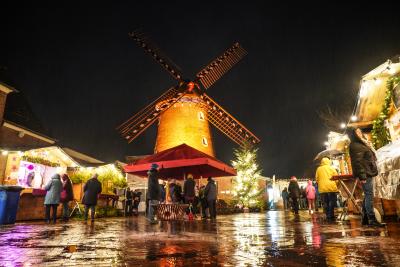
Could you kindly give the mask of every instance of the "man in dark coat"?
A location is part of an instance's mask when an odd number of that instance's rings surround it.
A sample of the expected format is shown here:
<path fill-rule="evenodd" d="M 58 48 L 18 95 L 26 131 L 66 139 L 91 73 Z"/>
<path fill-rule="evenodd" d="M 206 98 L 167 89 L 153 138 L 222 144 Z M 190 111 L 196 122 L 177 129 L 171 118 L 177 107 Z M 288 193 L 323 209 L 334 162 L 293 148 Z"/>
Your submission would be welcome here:
<path fill-rule="evenodd" d="M 284 210 L 287 210 L 288 208 L 288 192 L 286 187 L 285 187 L 282 192 L 281 194 L 283 201 Z"/>
<path fill-rule="evenodd" d="M 351 129 L 348 134 L 351 141 L 349 148 L 350 155 L 352 168 L 354 177 L 358 178 L 361 182 L 362 187 L 364 192 L 363 209 L 362 225 L 366 225 L 382 227 L 386 224 L 382 224 L 377 221 L 374 213 L 373 204 L 373 177 L 377 175 L 378 171 L 376 163 L 376 158 L 375 151 L 371 144 L 365 139 L 361 130 L 357 128 L 358 129 Z"/>
<path fill-rule="evenodd" d="M 125 216 L 131 216 L 132 214 L 133 205 L 132 207 L 133 196 L 132 192 L 128 186 L 126 189 L 125 198 L 126 196 L 125 203 Z"/>
<path fill-rule="evenodd" d="M 193 177 L 190 173 L 187 177 L 186 181 L 184 182 L 183 193 L 186 205 L 187 204 L 193 204 L 193 203 L 195 196 L 195 180 L 194 182 Z"/>
<path fill-rule="evenodd" d="M 199 190 L 199 196 L 201 208 L 201 215 L 202 219 L 206 219 L 207 217 L 207 200 L 205 194 L 205 187 L 206 186 L 202 185 Z"/>
<path fill-rule="evenodd" d="M 147 194 L 148 208 L 147 217 L 148 215 L 148 219 L 153 225 L 153 223 L 157 223 L 154 217 L 155 217 L 155 211 L 154 206 L 158 204 L 159 202 L 160 194 L 160 190 L 158 180 L 158 167 L 160 167 L 156 164 L 154 162 L 151 166 L 150 170 L 148 172 L 148 190 Z"/>
<path fill-rule="evenodd" d="M 133 200 L 133 213 L 136 217 L 138 214 L 138 209 L 140 202 L 141 195 L 142 193 L 137 189 L 136 189 L 132 192 Z"/>
<path fill-rule="evenodd" d="M 166 199 L 166 193 L 165 182 L 161 182 L 163 183 L 159 183 L 160 194 L 159 201 L 162 203 L 164 203 Z"/>
<path fill-rule="evenodd" d="M 91 211 L 91 220 L 94 221 L 95 209 L 95 208 L 97 204 L 98 195 L 102 192 L 102 186 L 100 182 L 98 180 L 98 174 L 94 174 L 92 178 L 87 181 L 83 189 L 84 193 L 83 197 L 82 202 L 85 206 L 85 212 L 84 217 L 86 221 L 88 218 L 89 208 Z"/>
<path fill-rule="evenodd" d="M 288 187 L 289 197 L 291 198 L 292 202 L 292 207 L 296 215 L 297 214 L 298 214 L 299 207 L 298 200 L 300 196 L 300 190 L 299 186 L 297 182 L 297 178 L 294 176 L 292 176 Z"/>
<path fill-rule="evenodd" d="M 211 220 L 212 219 L 216 219 L 216 205 L 217 193 L 217 189 L 214 181 L 211 176 L 208 179 L 208 182 L 205 188 L 204 192 L 207 203 L 209 210 Z"/>

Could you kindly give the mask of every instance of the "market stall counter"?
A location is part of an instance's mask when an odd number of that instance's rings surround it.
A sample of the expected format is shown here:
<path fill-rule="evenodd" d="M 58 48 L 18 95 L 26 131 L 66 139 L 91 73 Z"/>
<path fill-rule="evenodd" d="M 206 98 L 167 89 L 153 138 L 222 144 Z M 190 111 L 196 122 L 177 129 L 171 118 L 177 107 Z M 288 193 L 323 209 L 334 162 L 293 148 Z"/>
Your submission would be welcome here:
<path fill-rule="evenodd" d="M 103 194 L 99 194 L 98 199 L 98 206 L 103 207 L 109 206 L 113 206 L 112 203 L 114 203 L 119 200 L 119 196 L 113 193 L 101 193 Z"/>
<path fill-rule="evenodd" d="M 395 141 L 377 150 L 378 165 L 378 174 L 374 180 L 374 197 L 382 199 L 382 204 L 385 216 L 395 216 L 400 214 L 400 140 Z"/>
<path fill-rule="evenodd" d="M 363 198 L 362 189 L 359 180 L 350 174 L 346 174 L 342 175 L 336 175 L 330 179 L 338 182 L 338 187 L 339 193 L 344 200 L 344 206 L 342 211 L 339 216 L 339 220 L 346 220 L 349 211 L 354 212 L 352 213 L 362 214 L 362 202 Z"/>
<path fill-rule="evenodd" d="M 45 213 L 44 200 L 46 193 L 46 191 L 42 189 L 38 189 L 26 188 L 21 193 L 17 214 L 16 221 L 33 220 L 45 219 Z M 58 217 L 61 216 L 62 210 L 59 205 L 57 212 Z"/>

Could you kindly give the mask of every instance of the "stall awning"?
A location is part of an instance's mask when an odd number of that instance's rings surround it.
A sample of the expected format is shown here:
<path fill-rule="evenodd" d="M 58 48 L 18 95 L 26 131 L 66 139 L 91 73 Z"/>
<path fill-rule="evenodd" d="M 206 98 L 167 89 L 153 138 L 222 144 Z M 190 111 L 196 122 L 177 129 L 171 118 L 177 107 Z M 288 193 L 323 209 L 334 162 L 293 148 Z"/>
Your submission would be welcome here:
<path fill-rule="evenodd" d="M 147 173 L 152 163 L 157 163 L 160 167 L 160 178 L 170 178 L 183 179 L 188 174 L 192 174 L 194 178 L 207 177 L 211 176 L 214 177 L 231 176 L 236 175 L 236 171 L 228 165 L 208 155 L 185 144 L 183 144 L 175 147 L 138 160 L 132 164 L 126 165 L 124 168 L 126 172 L 142 176 L 147 176 Z"/>

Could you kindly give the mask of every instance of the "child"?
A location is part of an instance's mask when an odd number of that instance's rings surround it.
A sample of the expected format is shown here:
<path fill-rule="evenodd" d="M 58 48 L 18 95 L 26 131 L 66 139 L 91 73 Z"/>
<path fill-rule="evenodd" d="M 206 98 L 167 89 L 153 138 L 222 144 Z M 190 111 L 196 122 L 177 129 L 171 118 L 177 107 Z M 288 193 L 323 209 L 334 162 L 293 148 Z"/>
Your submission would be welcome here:
<path fill-rule="evenodd" d="M 309 213 L 312 214 L 314 213 L 315 205 L 315 194 L 316 196 L 315 187 L 313 185 L 311 180 L 308 180 L 308 184 L 306 188 L 306 192 L 307 202 L 308 200 Z"/>

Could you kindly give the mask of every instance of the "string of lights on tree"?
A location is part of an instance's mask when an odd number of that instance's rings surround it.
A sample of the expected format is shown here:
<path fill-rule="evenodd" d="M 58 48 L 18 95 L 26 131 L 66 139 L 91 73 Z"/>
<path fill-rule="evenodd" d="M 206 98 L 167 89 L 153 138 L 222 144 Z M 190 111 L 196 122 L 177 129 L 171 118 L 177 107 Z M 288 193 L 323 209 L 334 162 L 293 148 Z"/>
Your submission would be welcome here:
<path fill-rule="evenodd" d="M 257 201 L 262 192 L 259 187 L 258 180 L 261 175 L 261 170 L 257 162 L 257 151 L 259 150 L 251 147 L 244 147 L 240 149 L 233 151 L 236 159 L 230 162 L 237 172 L 237 176 L 234 178 L 233 183 L 234 187 L 232 192 L 234 197 L 238 202 L 240 204 L 247 208 L 251 205 L 257 203 Z"/>

